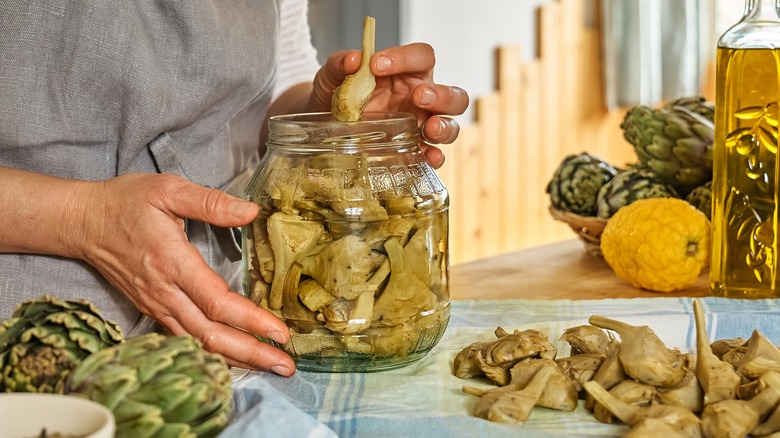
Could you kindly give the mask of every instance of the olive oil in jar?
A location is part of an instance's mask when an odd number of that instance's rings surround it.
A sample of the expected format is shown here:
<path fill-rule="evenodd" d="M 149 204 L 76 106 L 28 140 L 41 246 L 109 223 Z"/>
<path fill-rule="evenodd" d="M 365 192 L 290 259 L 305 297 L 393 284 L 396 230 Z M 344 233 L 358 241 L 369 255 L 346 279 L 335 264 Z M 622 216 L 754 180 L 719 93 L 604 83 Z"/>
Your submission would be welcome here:
<path fill-rule="evenodd" d="M 778 110 L 780 71 L 780 49 L 753 45 L 747 48 L 717 47 L 717 67 L 715 133 L 715 146 L 713 156 L 713 208 L 712 221 L 713 233 L 710 281 L 712 295 L 736 298 L 764 298 L 780 296 L 778 285 L 778 195 L 777 190 Z"/>

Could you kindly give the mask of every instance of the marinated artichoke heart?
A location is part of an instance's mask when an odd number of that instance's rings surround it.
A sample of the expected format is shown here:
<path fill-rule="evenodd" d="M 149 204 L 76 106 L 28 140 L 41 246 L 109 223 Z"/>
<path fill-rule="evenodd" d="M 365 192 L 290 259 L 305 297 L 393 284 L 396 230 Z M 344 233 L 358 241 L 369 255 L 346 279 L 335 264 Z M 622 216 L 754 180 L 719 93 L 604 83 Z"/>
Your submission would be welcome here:
<path fill-rule="evenodd" d="M 577 155 L 569 155 L 564 159 L 556 170 L 547 186 L 546 190 L 550 197 L 551 205 L 555 208 L 585 216 L 594 216 L 596 212 L 596 202 L 599 189 L 617 174 L 617 169 L 604 161 L 587 153 L 581 153 Z"/>
<path fill-rule="evenodd" d="M 293 169 L 290 178 L 279 179 L 268 193 L 260 193 L 251 198 L 261 206 L 261 212 L 251 225 L 246 228 L 247 294 L 255 303 L 281 316 L 294 333 L 300 334 L 289 347 L 295 355 L 339 355 L 347 352 L 370 356 L 405 356 L 420 347 L 419 336 L 423 331 L 439 332 L 447 317 L 446 258 L 447 214 L 441 200 L 434 197 L 392 197 L 377 199 L 372 192 L 367 161 L 363 156 L 324 153 L 309 159 L 310 172 Z M 290 169 L 283 164 L 269 163 L 269 172 L 285 172 Z M 346 190 L 360 197 L 352 201 Z"/>
<path fill-rule="evenodd" d="M 343 83 L 333 91 L 331 105 L 331 112 L 338 121 L 358 121 L 362 119 L 364 109 L 374 90 L 376 83 L 374 75 L 370 71 L 369 63 L 375 49 L 375 18 L 366 16 L 364 22 L 362 44 L 361 64 L 357 72 L 346 77 Z"/>
<path fill-rule="evenodd" d="M 634 147 L 641 164 L 650 169 L 663 181 L 672 185 L 684 195 L 712 178 L 712 147 L 714 140 L 714 106 L 700 97 L 686 97 L 670 102 L 663 108 L 655 109 L 644 106 L 635 106 L 628 111 L 621 125 L 625 137 Z"/>
<path fill-rule="evenodd" d="M 678 198 L 679 194 L 673 186 L 660 179 L 654 172 L 649 169 L 639 167 L 635 167 L 621 171 L 600 189 L 597 198 L 597 217 L 608 218 L 614 215 L 617 210 L 640 199 L 655 198 Z"/>
<path fill-rule="evenodd" d="M 203 350 L 198 340 L 191 336 L 167 337 L 156 332 L 128 339 L 125 343 L 104 349 L 88 357 L 71 374 L 67 382 L 67 392 L 85 397 L 102 404 L 113 412 L 116 422 L 116 438 L 146 438 L 168 436 L 214 437 L 227 425 L 230 417 L 232 398 L 231 379 L 229 369 L 222 356 Z"/>
<path fill-rule="evenodd" d="M 0 324 L 0 392 L 30 392 L 63 393 L 66 378 L 87 356 L 100 350 L 124 342 L 124 336 L 120 327 L 112 321 L 105 320 L 95 306 L 85 300 L 63 300 L 50 296 L 42 296 L 19 305 L 11 317 Z"/>

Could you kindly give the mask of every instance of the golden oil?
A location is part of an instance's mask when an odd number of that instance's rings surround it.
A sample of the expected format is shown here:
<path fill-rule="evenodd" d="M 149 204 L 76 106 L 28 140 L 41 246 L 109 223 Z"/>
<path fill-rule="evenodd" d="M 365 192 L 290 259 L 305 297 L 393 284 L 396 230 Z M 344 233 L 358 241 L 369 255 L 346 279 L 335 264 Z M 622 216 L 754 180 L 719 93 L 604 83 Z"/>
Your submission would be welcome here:
<path fill-rule="evenodd" d="M 735 298 L 767 298 L 780 296 L 778 285 L 778 195 L 777 187 L 778 111 L 780 72 L 780 49 L 760 45 L 747 48 L 717 47 L 717 62 L 715 136 L 713 164 L 712 258 L 710 276 L 710 287 L 713 295 Z"/>

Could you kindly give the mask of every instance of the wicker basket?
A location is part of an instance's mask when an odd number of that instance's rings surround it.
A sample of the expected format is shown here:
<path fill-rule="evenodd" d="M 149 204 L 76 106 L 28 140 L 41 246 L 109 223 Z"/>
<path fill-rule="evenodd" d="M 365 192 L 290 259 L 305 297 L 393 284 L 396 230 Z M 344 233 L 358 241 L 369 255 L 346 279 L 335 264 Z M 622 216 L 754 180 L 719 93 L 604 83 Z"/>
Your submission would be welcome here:
<path fill-rule="evenodd" d="M 589 254 L 597 256 L 602 256 L 600 245 L 600 238 L 608 219 L 596 217 L 581 216 L 573 213 L 555 209 L 552 205 L 549 209 L 550 213 L 554 219 L 566 223 L 580 238 L 584 242 L 586 250 Z"/>

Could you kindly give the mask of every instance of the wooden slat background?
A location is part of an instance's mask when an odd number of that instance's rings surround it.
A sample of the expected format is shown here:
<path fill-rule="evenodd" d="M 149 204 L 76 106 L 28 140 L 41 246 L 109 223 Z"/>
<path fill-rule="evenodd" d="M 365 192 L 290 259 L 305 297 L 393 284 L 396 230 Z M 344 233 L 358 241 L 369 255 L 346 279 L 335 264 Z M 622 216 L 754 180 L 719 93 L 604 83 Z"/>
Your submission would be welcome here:
<path fill-rule="evenodd" d="M 601 47 L 597 18 L 589 27 L 587 17 L 598 17 L 597 2 L 585 0 L 559 0 L 540 6 L 538 13 L 538 49 L 509 46 L 498 48 L 496 54 L 497 91 L 485 96 L 471 96 L 476 115 L 472 123 L 462 123 L 460 136 L 455 144 L 446 148 L 447 162 L 438 172 L 451 195 L 450 224 L 450 262 L 455 264 L 574 237 L 571 229 L 549 217 L 546 185 L 561 160 L 568 154 L 589 152 L 617 166 L 636 161 L 632 146 L 624 140 L 619 126 L 626 109 L 606 110 L 603 100 L 603 81 L 601 67 Z M 525 62 L 520 50 L 531 50 L 539 55 Z M 702 93 L 710 98 L 712 83 L 708 80 Z"/>

